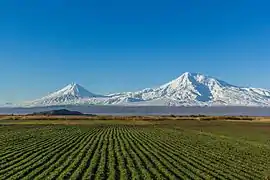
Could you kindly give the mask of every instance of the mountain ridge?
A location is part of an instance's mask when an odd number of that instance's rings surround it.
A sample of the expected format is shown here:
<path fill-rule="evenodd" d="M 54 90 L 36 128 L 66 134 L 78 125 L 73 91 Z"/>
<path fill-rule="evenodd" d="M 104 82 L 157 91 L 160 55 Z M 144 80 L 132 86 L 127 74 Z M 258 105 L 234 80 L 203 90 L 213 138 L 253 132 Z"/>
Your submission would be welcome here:
<path fill-rule="evenodd" d="M 270 90 L 259 88 L 252 88 L 236 86 L 228 83 L 222 80 L 220 80 L 211 76 L 207 76 L 200 73 L 194 73 L 186 72 L 175 79 L 156 88 L 146 88 L 139 91 L 131 92 L 113 93 L 115 94 L 103 95 L 95 94 L 87 90 L 79 84 L 72 83 L 59 90 L 44 97 L 30 102 L 26 105 L 34 106 L 45 105 L 45 106 L 58 105 L 68 105 L 72 104 L 85 105 L 89 104 L 94 105 L 143 105 L 188 106 L 213 106 L 217 105 L 246 106 L 270 106 Z"/>

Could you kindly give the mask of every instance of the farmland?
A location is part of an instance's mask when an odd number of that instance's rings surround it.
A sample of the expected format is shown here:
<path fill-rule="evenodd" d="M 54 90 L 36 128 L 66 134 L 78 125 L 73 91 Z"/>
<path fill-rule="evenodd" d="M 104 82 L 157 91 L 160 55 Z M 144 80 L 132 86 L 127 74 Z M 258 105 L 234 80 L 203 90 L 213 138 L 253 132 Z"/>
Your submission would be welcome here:
<path fill-rule="evenodd" d="M 153 121 L 109 120 L 78 120 L 22 121 L 0 121 L 0 179 L 126 179 L 250 179 L 267 179 L 270 175 L 270 124 L 266 122 L 262 123 L 254 122 L 202 121 L 190 120 L 162 120 Z"/>

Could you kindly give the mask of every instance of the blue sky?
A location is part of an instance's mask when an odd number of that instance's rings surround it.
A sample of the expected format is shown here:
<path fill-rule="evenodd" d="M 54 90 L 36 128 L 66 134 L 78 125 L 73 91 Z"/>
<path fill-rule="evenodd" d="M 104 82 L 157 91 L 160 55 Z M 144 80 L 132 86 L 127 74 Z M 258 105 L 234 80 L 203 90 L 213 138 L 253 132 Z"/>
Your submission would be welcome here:
<path fill-rule="evenodd" d="M 152 0 L 144 1 L 140 0 L 134 1 L 118 0 L 112 1 L 102 0 L 86 1 L 49 0 L 45 1 L 27 0 L 2 0 L 0 4 L 0 81 L 2 85 L 0 91 L 0 102 L 17 102 L 37 98 L 57 89 L 71 82 L 77 82 L 84 86 L 92 92 L 107 93 L 122 91 L 132 91 L 147 87 L 157 86 L 177 77 L 184 72 L 198 72 L 216 77 L 236 85 L 270 88 L 270 32 L 270 14 L 269 9 L 270 3 L 266 1 L 233 0 L 225 1 L 207 0 L 203 1 L 195 0 L 185 1 L 175 0 L 157 1 Z"/>

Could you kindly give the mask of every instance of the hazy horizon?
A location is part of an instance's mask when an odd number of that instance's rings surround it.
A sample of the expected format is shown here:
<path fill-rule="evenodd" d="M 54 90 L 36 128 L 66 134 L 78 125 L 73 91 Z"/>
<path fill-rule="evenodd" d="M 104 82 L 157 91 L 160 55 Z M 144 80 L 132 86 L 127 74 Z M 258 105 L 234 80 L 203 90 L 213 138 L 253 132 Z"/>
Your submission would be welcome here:
<path fill-rule="evenodd" d="M 107 115 L 172 115 L 170 114 L 179 115 L 214 115 L 221 116 L 225 115 L 232 116 L 241 116 L 239 115 L 248 116 L 270 116 L 269 107 L 250 107 L 230 106 L 208 107 L 197 107 L 195 106 L 191 107 L 177 106 L 179 107 L 167 106 L 107 106 L 81 106 L 67 105 L 65 106 L 57 106 L 43 107 L 21 108 L 6 108 L 0 107 L 0 114 L 30 114 L 35 112 L 39 112 L 51 110 L 61 109 L 65 109 L 77 111 L 88 114 Z"/>

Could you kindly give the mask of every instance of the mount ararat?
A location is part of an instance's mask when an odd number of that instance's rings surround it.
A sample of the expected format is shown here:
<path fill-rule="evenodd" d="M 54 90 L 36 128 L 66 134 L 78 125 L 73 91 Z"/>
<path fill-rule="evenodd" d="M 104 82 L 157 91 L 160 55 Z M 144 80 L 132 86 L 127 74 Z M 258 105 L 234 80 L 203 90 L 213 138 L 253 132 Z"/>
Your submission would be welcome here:
<path fill-rule="evenodd" d="M 75 83 L 70 84 L 63 88 L 42 98 L 25 103 L 24 106 L 42 106 L 65 105 L 114 105 L 153 106 L 224 106 L 222 105 L 231 106 L 270 106 L 270 90 L 258 88 L 251 88 L 235 86 L 221 80 L 212 77 L 197 73 L 192 73 L 186 72 L 179 77 L 157 88 L 148 88 L 135 92 L 126 92 L 107 95 L 101 95 L 90 92 L 80 85 Z"/>

